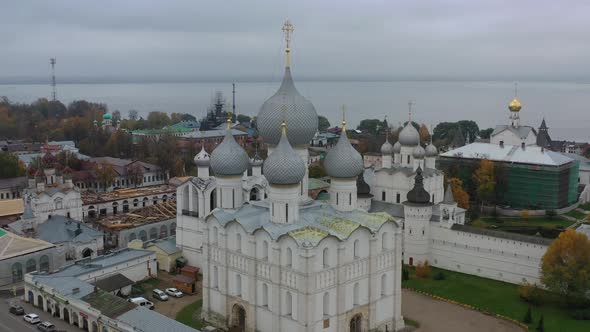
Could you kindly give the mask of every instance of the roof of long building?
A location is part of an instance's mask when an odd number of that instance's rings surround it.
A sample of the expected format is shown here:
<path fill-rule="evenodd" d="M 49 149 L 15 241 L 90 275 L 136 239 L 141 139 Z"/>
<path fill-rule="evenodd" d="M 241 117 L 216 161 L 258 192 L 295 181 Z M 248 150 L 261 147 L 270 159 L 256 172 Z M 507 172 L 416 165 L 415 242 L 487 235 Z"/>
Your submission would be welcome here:
<path fill-rule="evenodd" d="M 484 143 L 474 143 L 443 153 L 440 157 L 472 159 L 485 159 L 494 161 L 515 163 L 541 165 L 546 166 L 559 166 L 564 165 L 573 161 L 572 159 L 560 153 L 555 152 L 536 146 L 527 146 L 523 149 L 521 146 L 505 145 L 501 146 L 496 144 Z"/>

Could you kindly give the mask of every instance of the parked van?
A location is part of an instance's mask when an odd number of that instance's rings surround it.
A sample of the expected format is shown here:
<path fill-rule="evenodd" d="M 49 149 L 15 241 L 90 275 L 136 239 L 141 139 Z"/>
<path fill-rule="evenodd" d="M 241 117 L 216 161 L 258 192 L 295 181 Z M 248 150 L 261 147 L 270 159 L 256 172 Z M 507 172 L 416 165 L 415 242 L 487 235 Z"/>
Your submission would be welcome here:
<path fill-rule="evenodd" d="M 143 297 L 136 297 L 134 298 L 130 298 L 128 301 L 136 304 L 140 306 L 146 307 L 151 310 L 155 309 L 154 308 L 154 304 Z"/>

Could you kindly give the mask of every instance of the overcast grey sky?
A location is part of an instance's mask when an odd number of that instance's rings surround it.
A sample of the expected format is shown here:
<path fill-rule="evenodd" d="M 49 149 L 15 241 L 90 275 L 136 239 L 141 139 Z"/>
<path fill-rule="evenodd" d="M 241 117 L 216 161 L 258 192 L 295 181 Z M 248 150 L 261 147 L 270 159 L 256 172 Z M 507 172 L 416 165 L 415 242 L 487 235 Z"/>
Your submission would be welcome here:
<path fill-rule="evenodd" d="M 365 79 L 444 78 L 471 78 L 521 80 L 529 78 L 590 80 L 590 1 L 520 0 L 405 1 L 379 0 L 241 0 L 169 0 L 23 1 L 2 1 L 0 27 L 0 79 L 11 77 L 47 77 L 49 57 L 56 56 L 59 77 L 96 77 L 119 78 L 156 77 L 188 78 L 196 80 L 266 78 L 280 76 L 284 60 L 281 26 L 287 16 L 295 26 L 292 53 L 294 70 L 299 78 L 361 78 Z"/>

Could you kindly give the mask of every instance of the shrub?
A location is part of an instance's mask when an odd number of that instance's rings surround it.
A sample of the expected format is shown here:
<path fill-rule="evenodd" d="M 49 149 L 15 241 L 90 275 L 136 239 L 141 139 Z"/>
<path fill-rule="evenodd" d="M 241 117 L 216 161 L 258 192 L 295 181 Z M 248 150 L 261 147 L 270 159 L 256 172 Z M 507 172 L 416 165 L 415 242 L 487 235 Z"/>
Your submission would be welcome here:
<path fill-rule="evenodd" d="M 543 292 L 536 284 L 532 284 L 525 282 L 520 285 L 518 289 L 519 297 L 526 302 L 531 304 L 538 305 L 543 302 Z"/>
<path fill-rule="evenodd" d="M 409 280 L 409 271 L 405 268 L 403 268 L 402 271 L 402 281 L 405 281 Z"/>
<path fill-rule="evenodd" d="M 542 314 L 541 316 L 536 329 L 537 332 L 544 332 L 544 318 Z"/>
<path fill-rule="evenodd" d="M 443 272 L 442 271 L 438 271 L 437 274 L 436 272 L 433 278 L 435 280 L 445 280 L 446 277 L 445 276 Z"/>
<path fill-rule="evenodd" d="M 579 310 L 575 310 L 570 312 L 571 317 L 576 320 L 590 320 L 590 309 L 581 309 Z"/>
<path fill-rule="evenodd" d="M 416 268 L 416 276 L 420 278 L 427 278 L 430 276 L 431 270 L 430 266 L 428 261 L 426 259 L 426 261 L 418 263 L 417 267 Z"/>
<path fill-rule="evenodd" d="M 523 323 L 528 324 L 530 324 L 532 322 L 532 318 L 531 307 L 529 306 L 527 310 L 523 319 Z"/>

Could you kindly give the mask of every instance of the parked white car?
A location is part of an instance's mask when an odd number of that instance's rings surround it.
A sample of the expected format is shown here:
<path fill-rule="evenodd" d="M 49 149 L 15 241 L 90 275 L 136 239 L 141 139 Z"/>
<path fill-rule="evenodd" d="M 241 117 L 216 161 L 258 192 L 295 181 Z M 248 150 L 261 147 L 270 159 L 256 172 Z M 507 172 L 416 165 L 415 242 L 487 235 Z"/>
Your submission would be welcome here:
<path fill-rule="evenodd" d="M 183 293 L 177 289 L 175 288 L 167 288 L 165 291 L 168 295 L 174 297 L 179 298 L 183 296 Z"/>
<path fill-rule="evenodd" d="M 161 301 L 167 301 L 168 299 L 168 295 L 161 290 L 157 289 L 154 289 L 152 293 L 152 296 L 155 298 L 160 300 Z"/>
<path fill-rule="evenodd" d="M 35 324 L 40 323 L 40 319 L 38 315 L 36 314 L 28 314 L 23 316 L 24 321 L 25 321 L 31 324 Z"/>
<path fill-rule="evenodd" d="M 154 304 L 143 297 L 137 297 L 135 298 L 130 298 L 128 301 L 136 304 L 140 306 L 146 307 L 151 310 L 155 309 L 154 308 Z"/>

